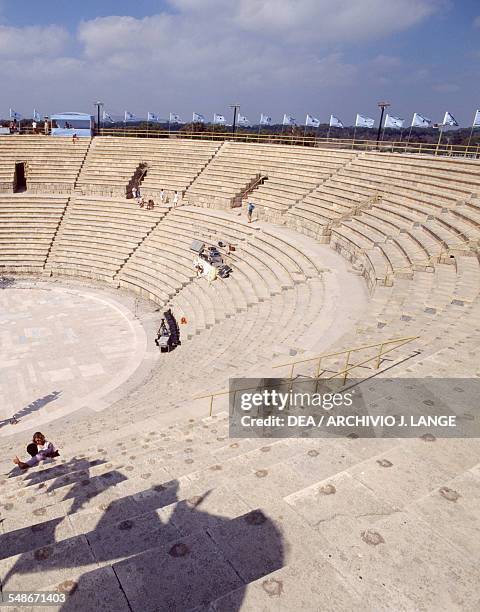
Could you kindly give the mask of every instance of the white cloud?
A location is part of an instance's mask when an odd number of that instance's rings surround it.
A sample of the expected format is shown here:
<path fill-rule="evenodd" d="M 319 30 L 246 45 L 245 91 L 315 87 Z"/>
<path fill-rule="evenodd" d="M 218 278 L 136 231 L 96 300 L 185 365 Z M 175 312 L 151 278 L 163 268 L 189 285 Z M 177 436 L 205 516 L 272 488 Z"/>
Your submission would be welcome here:
<path fill-rule="evenodd" d="M 355 41 L 368 40 L 406 29 L 416 24 L 445 6 L 444 0 L 396 0 L 390 3 L 382 0 L 304 0 L 240 0 L 235 4 L 238 8 L 237 22 L 248 30 L 278 35 L 282 34 L 289 39 L 301 41 L 307 39 L 323 42 L 333 42 L 342 43 Z"/>
<path fill-rule="evenodd" d="M 39 56 L 53 56 L 62 53 L 68 43 L 69 35 L 66 29 L 62 27 L 54 25 L 47 26 L 31 26 L 20 28 L 5 26 L 0 26 L 0 58 L 23 58 Z"/>
<path fill-rule="evenodd" d="M 446 0 L 308 0 L 169 0 L 169 11 L 139 19 L 129 16 L 108 16 L 81 22 L 77 29 L 75 54 L 69 53 L 72 40 L 62 27 L 0 28 L 0 56 L 4 70 L 4 90 L 9 92 L 8 104 L 21 108 L 21 101 L 30 98 L 29 90 L 35 92 L 35 104 L 42 108 L 88 110 L 94 99 L 101 98 L 113 114 L 121 114 L 126 107 L 140 114 L 150 110 L 166 115 L 169 110 L 180 112 L 185 119 L 195 110 L 208 115 L 214 111 L 227 113 L 229 103 L 240 101 L 244 113 L 253 117 L 262 110 L 278 117 L 284 112 L 300 115 L 306 109 L 324 119 L 331 112 L 353 116 L 358 109 L 376 108 L 377 99 L 384 96 L 398 104 L 409 98 L 419 102 L 431 95 L 431 86 L 440 80 L 431 76 L 420 58 L 413 66 L 385 44 L 374 44 L 378 39 L 414 26 L 446 6 Z M 367 52 L 355 56 L 363 44 Z M 455 76 L 445 74 L 445 79 L 456 80 Z"/>

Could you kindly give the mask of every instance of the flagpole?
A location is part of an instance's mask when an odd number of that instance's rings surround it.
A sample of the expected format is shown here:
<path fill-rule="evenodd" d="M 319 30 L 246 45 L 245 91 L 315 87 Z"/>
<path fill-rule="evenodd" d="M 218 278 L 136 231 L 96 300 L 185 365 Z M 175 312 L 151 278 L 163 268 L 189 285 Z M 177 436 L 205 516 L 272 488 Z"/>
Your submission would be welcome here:
<path fill-rule="evenodd" d="M 475 118 L 471 128 L 467 145 L 467 147 L 466 154 L 468 150 L 469 145 L 470 146 L 472 138 L 475 125 Z"/>
<path fill-rule="evenodd" d="M 413 126 L 414 125 L 411 125 L 409 131 L 407 139 L 407 143 L 411 142 L 410 141 L 411 134 Z"/>
<path fill-rule="evenodd" d="M 443 133 L 444 124 L 441 124 L 439 127 L 439 138 L 437 144 L 435 155 L 437 155 L 439 150 L 439 148 L 441 141 Z"/>
<path fill-rule="evenodd" d="M 403 130 L 404 132 L 403 126 L 400 131 L 400 137 L 399 141 L 401 144 L 403 136 Z"/>
<path fill-rule="evenodd" d="M 355 142 L 357 127 L 357 125 L 355 125 L 353 139 L 352 146 L 352 150 L 354 147 Z"/>

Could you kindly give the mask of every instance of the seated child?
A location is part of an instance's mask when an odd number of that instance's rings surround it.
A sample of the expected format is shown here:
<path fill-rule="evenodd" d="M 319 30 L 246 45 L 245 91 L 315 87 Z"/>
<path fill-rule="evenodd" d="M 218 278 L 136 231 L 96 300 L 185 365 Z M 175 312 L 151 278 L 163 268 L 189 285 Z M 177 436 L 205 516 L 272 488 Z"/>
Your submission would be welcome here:
<path fill-rule="evenodd" d="M 45 437 L 41 432 L 36 432 L 33 436 L 33 442 L 27 446 L 27 451 L 31 458 L 25 462 L 23 462 L 16 456 L 13 462 L 22 469 L 27 469 L 36 465 L 40 462 L 48 458 L 58 457 L 59 453 L 51 442 L 48 442 Z"/>

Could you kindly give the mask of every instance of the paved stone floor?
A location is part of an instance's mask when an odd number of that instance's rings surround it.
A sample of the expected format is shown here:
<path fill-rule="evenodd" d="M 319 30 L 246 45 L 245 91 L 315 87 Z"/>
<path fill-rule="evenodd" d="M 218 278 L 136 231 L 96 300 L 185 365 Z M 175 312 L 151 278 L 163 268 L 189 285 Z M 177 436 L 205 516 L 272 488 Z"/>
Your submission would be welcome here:
<path fill-rule="evenodd" d="M 100 291 L 37 283 L 30 285 L 25 281 L 0 290 L 0 435 L 10 433 L 9 421 L 14 414 L 19 421 L 16 430 L 31 427 L 33 421 L 40 424 L 86 405 L 94 409 L 102 408 L 101 399 L 128 379 L 140 364 L 145 355 L 147 345 L 145 332 L 141 324 L 123 304 Z"/>

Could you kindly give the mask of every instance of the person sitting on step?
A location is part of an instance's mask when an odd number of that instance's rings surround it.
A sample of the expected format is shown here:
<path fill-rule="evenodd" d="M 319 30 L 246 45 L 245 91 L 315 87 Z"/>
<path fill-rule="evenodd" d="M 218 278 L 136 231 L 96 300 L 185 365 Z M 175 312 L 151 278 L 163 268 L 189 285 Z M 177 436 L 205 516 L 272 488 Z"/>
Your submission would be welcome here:
<path fill-rule="evenodd" d="M 17 455 L 13 461 L 20 469 L 26 469 L 38 465 L 39 462 L 48 458 L 59 457 L 59 452 L 54 447 L 53 443 L 47 441 L 44 435 L 40 432 L 36 432 L 33 436 L 33 442 L 27 445 L 27 451 L 31 458 L 25 462 L 22 462 Z"/>

